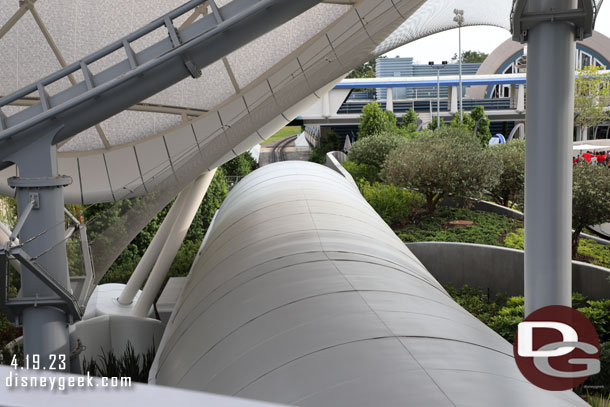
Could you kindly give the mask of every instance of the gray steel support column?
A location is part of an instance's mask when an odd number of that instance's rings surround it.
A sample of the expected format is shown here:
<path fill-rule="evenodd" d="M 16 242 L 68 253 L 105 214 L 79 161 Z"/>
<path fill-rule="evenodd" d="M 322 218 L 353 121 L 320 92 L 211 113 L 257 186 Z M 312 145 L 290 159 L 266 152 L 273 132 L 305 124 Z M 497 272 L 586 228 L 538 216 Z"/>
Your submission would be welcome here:
<path fill-rule="evenodd" d="M 19 152 L 10 157 L 17 165 L 20 176 L 9 179 L 9 184 L 16 187 L 19 214 L 21 215 L 31 200 L 36 199 L 39 203 L 30 213 L 19 235 L 24 250 L 32 257 L 40 256 L 36 260 L 48 274 L 64 287 L 69 289 L 69 277 L 65 242 L 64 205 L 63 187 L 71 182 L 71 178 L 59 176 L 57 170 L 56 146 L 51 146 L 51 141 L 57 130 L 40 138 L 28 149 Z M 65 360 L 66 369 L 69 369 L 68 316 L 60 309 L 48 306 L 39 306 L 25 309 L 22 316 L 24 335 L 24 350 L 27 355 L 39 355 L 41 368 L 49 368 L 53 360 L 49 355 L 54 355 L 55 359 L 54 368 L 59 368 L 59 361 Z M 21 278 L 21 296 L 25 298 L 46 297 L 55 297 L 53 291 L 30 272 L 23 267 Z"/>
<path fill-rule="evenodd" d="M 550 304 L 571 306 L 571 227 L 572 205 L 572 165 L 571 161 L 573 128 L 575 39 L 574 26 L 565 22 L 542 22 L 529 29 L 528 41 L 527 91 L 528 95 L 526 122 L 525 221 L 525 315 Z M 575 9 L 577 5 L 577 0 L 530 0 L 528 12 L 548 12 L 552 9 L 557 10 Z"/>

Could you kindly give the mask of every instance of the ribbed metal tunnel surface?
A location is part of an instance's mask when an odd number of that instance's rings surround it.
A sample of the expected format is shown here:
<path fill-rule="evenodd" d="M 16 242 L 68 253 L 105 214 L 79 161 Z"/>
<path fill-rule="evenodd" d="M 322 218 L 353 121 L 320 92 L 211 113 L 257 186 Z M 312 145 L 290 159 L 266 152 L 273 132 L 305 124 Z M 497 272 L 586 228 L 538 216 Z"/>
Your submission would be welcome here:
<path fill-rule="evenodd" d="M 302 406 L 562 406 L 587 405 L 571 392 L 549 393 L 530 384 L 520 375 L 513 358 L 511 345 L 454 302 L 446 292 L 345 178 L 324 166 L 305 162 L 284 162 L 265 166 L 242 180 L 227 197 L 215 219 L 162 340 L 150 378 L 158 384 Z"/>

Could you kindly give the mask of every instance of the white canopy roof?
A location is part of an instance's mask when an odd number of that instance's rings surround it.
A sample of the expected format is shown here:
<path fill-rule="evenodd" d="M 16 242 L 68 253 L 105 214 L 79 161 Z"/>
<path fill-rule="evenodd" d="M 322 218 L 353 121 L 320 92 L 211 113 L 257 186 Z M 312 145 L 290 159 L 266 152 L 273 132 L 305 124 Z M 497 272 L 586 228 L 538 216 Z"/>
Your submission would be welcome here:
<path fill-rule="evenodd" d="M 450 18 L 454 8 L 468 6 L 467 25 L 490 24 L 509 28 L 511 0 L 443 0 L 328 0 L 207 67 L 199 79 L 187 79 L 82 133 L 60 146 L 59 162 L 60 172 L 73 178 L 73 183 L 64 192 L 68 203 L 90 203 L 119 200 L 149 193 L 172 175 L 185 185 L 202 171 L 213 167 L 258 144 L 297 116 L 354 67 L 393 48 L 422 37 L 455 27 Z M 61 67 L 56 54 L 61 54 L 68 64 L 116 39 L 181 4 L 182 0 L 144 3 L 140 0 L 111 1 L 61 0 L 37 0 L 33 6 L 41 20 L 40 25 L 32 12 L 26 12 L 0 41 L 4 57 L 0 61 L 0 94 L 7 94 Z M 16 173 L 16 168 L 10 167 L 0 173 L 0 194 L 13 195 L 5 180 Z M 19 6 L 12 0 L 0 0 L 1 15 L 11 16 Z M 101 69 L 125 59 L 123 52 L 100 61 Z M 10 116 L 25 106 L 9 106 L 4 113 Z M 38 100 L 21 100 L 21 104 L 37 104 Z M 148 45 L 135 42 L 135 52 Z M 215 0 L 220 7 L 231 0 Z M 188 174 L 180 174 L 180 169 L 189 166 Z M 208 13 L 207 8 L 197 8 L 198 13 Z M 40 28 L 44 25 L 48 34 L 46 39 Z M 168 35 L 162 30 L 156 30 L 159 37 Z M 70 85 L 58 83 L 58 91 Z"/>

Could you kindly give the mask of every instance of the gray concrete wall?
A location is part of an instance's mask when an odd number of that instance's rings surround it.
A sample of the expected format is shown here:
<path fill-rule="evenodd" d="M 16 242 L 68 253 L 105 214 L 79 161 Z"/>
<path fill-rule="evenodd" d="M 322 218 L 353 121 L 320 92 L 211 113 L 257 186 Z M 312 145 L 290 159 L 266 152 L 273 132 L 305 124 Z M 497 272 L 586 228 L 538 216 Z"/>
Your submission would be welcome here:
<path fill-rule="evenodd" d="M 85 348 L 78 354 L 70 358 L 70 372 L 75 373 L 82 373 L 82 363 L 84 359 L 89 360 L 93 358 L 99 363 L 98 357 L 102 354 L 102 350 L 106 353 L 113 351 L 115 355 L 121 356 L 126 349 L 128 341 L 133 347 L 136 355 L 146 353 L 153 344 L 158 348 L 163 332 L 163 323 L 155 319 L 118 315 L 103 315 L 82 321 L 70 326 L 70 349 L 76 349 L 78 339 Z"/>
<path fill-rule="evenodd" d="M 523 272 L 524 268 L 523 251 L 514 249 L 475 244 L 444 242 L 419 242 L 417 243 L 407 243 L 408 247 L 438 281 L 444 284 L 451 284 L 457 287 L 466 284 L 488 290 L 492 293 L 506 292 L 510 295 L 523 295 Z M 574 292 L 579 292 L 593 299 L 605 299 L 610 298 L 610 270 L 578 261 L 572 261 L 573 276 L 572 281 Z"/>

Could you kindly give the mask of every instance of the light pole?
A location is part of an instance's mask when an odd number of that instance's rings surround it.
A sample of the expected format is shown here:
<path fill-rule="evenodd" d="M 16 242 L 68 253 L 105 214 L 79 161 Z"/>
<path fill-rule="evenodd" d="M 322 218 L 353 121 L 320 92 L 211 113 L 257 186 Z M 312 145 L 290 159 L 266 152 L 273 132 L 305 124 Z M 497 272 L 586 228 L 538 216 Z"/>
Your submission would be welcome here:
<path fill-rule="evenodd" d="M 462 86 L 462 62 L 461 39 L 461 28 L 464 22 L 464 11 L 460 9 L 454 9 L 455 16 L 452 20 L 458 24 L 459 42 L 459 51 L 458 55 L 459 67 L 459 106 L 458 106 L 460 113 L 460 125 L 463 121 L 463 108 L 462 97 L 463 93 Z"/>
<path fill-rule="evenodd" d="M 433 61 L 429 61 L 429 65 L 437 69 L 437 128 L 440 128 L 440 70 L 444 68 L 447 64 L 447 61 L 442 61 L 442 64 L 438 65 L 436 65 Z"/>

